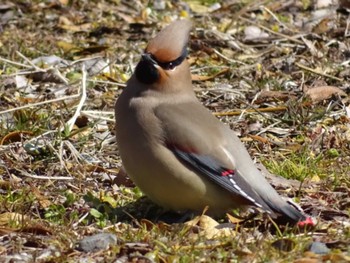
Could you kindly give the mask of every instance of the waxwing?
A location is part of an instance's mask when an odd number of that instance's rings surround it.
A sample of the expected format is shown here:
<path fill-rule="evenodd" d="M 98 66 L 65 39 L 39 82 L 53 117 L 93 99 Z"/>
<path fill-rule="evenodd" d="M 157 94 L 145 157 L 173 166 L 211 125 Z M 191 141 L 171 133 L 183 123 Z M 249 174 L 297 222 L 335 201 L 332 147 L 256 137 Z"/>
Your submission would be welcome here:
<path fill-rule="evenodd" d="M 189 211 L 202 212 L 205 207 L 209 207 L 209 213 L 216 215 L 224 213 L 233 208 L 256 207 L 269 214 L 273 218 L 278 217 L 291 224 L 312 224 L 312 220 L 280 196 L 267 181 L 255 165 L 243 144 L 229 127 L 218 120 L 196 98 L 192 85 L 189 64 L 186 59 L 188 38 L 192 23 L 187 20 L 178 20 L 166 27 L 149 42 L 133 74 L 115 105 L 116 129 L 116 136 L 121 158 L 127 173 L 134 182 L 149 198 L 162 207 L 176 211 Z"/>

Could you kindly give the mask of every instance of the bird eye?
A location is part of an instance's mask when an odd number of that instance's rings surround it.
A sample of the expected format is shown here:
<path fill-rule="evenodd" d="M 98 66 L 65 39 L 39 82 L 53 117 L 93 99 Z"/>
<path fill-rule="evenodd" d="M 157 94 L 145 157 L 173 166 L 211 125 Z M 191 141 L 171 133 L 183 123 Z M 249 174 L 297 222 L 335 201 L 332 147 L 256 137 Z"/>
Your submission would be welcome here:
<path fill-rule="evenodd" d="M 168 62 L 167 69 L 170 70 L 174 70 L 176 66 L 174 63 L 170 62 L 169 64 Z"/>

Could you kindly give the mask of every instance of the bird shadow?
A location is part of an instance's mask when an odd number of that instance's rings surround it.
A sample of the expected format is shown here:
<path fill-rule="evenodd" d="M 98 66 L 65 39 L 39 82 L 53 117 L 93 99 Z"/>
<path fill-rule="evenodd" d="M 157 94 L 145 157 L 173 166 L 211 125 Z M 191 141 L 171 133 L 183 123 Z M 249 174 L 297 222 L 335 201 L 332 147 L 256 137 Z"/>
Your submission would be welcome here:
<path fill-rule="evenodd" d="M 130 224 L 135 226 L 139 226 L 141 221 L 142 222 L 146 220 L 155 223 L 178 224 L 184 223 L 194 218 L 197 214 L 189 212 L 178 213 L 166 210 L 152 202 L 151 200 L 144 196 L 135 201 L 113 208 L 109 204 L 105 204 L 102 206 L 93 206 L 93 208 L 98 209 L 99 212 L 105 215 L 111 223 L 116 223 L 120 222 Z M 258 213 L 256 213 L 249 216 L 238 224 L 230 222 L 226 216 L 213 218 L 220 224 L 215 228 L 229 228 L 237 230 L 240 229 L 256 229 L 263 232 L 277 233 L 281 231 L 285 231 L 290 228 L 272 221 Z"/>

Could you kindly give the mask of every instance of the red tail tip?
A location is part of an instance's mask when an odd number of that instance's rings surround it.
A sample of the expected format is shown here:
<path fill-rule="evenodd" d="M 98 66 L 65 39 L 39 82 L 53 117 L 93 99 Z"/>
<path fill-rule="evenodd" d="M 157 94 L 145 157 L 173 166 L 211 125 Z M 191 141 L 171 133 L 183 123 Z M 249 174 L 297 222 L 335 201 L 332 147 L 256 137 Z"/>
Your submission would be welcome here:
<path fill-rule="evenodd" d="M 308 227 L 312 226 L 311 227 L 315 226 L 316 222 L 315 221 L 312 217 L 308 217 L 303 221 L 299 221 L 297 224 L 298 227 L 303 227 L 310 226 Z"/>

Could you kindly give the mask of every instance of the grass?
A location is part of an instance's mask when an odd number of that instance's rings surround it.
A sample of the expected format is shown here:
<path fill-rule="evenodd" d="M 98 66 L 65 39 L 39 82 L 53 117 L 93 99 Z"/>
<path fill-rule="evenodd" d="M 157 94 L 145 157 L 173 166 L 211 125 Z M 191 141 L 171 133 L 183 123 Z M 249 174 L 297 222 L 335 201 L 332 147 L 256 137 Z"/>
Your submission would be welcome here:
<path fill-rule="evenodd" d="M 226 115 L 220 118 L 238 132 L 253 156 L 265 165 L 270 172 L 302 183 L 295 186 L 288 180 L 284 189 L 278 189 L 282 195 L 292 197 L 309 213 L 318 218 L 319 223 L 313 232 L 299 232 L 291 227 L 277 226 L 260 216 L 231 229 L 221 230 L 184 223 L 166 223 L 156 220 L 173 218 L 149 200 L 119 172 L 121 163 L 114 137 L 113 106 L 123 87 L 116 83 L 123 83 L 130 76 L 143 48 L 160 23 L 165 25 L 169 19 L 183 13 L 181 5 L 166 6 L 166 10 L 153 10 L 149 3 L 142 2 L 132 7 L 123 3 L 107 1 L 71 2 L 67 5 L 42 2 L 13 1 L 15 7 L 8 7 L 12 14 L 11 20 L 3 25 L 0 43 L 0 259 L 13 260 L 17 258 L 50 262 L 75 262 L 85 259 L 92 262 L 111 262 L 123 257 L 130 261 L 183 262 L 307 262 L 313 259 L 334 262 L 349 261 L 350 238 L 348 193 L 350 188 L 349 117 L 346 112 L 349 102 L 336 96 L 317 103 L 305 98 L 303 88 L 324 85 L 333 85 L 347 92 L 347 66 L 341 65 L 343 53 L 327 52 L 327 44 L 334 40 L 347 47 L 347 38 L 334 35 L 332 29 L 316 37 L 306 34 L 303 29 L 290 24 L 290 12 L 265 1 L 265 6 L 287 25 L 314 43 L 324 56 L 316 59 L 305 44 L 297 44 L 286 37 L 271 35 L 269 41 L 245 42 L 243 29 L 254 24 L 269 27 L 276 24 L 273 17 L 255 6 L 264 3 L 247 1 L 223 8 L 213 13 L 192 16 L 196 30 L 192 34 L 192 41 L 197 41 L 190 50 L 191 67 L 196 74 L 212 76 L 226 66 L 229 71 L 204 81 L 196 81 L 194 85 L 198 98 L 213 111 L 222 113 L 236 111 L 241 115 Z M 76 49 L 80 51 L 79 59 L 100 58 L 109 65 L 109 72 L 87 77 L 86 98 L 80 115 L 71 129 L 69 123 L 81 100 L 81 96 L 63 100 L 58 99 L 82 92 L 83 77 L 81 63 L 76 60 L 66 65 L 37 65 L 45 73 L 54 68 L 68 80 L 68 84 L 58 83 L 56 77 L 36 80 L 27 71 L 35 71 L 27 62 L 40 56 L 56 55 L 66 60 L 77 59 Z M 102 251 L 86 253 L 75 249 L 80 239 L 100 232 L 108 232 L 116 235 L 119 242 Z M 254 98 L 265 89 L 294 95 L 288 100 Z M 328 245 L 332 250 L 326 255 L 314 255 L 309 250 L 310 244 L 316 240 Z M 294 61 L 310 68 L 322 68 L 328 75 L 345 79 L 342 81 L 299 68 L 287 61 Z M 300 5 L 296 3 L 293 10 L 304 19 L 311 15 L 310 2 Z M 340 30 L 346 23 L 347 15 L 340 12 L 334 22 Z M 230 36 L 229 41 L 215 33 L 215 29 L 225 28 Z M 232 22 L 232 11 L 244 10 L 239 16 L 250 19 L 251 23 L 236 17 Z M 17 87 L 16 76 L 25 77 L 26 88 Z M 284 111 L 259 112 L 260 108 L 275 108 L 286 107 Z M 104 26 L 111 30 L 90 35 L 98 26 Z M 275 26 L 274 30 L 291 37 L 294 33 Z M 75 32 L 75 27 L 86 23 L 90 28 Z M 224 216 L 215 222 L 228 223 L 229 219 Z M 220 57 L 209 49 L 215 49 L 228 58 Z M 9 111 L 33 103 L 40 105 Z M 251 125 L 257 125 L 262 128 L 251 132 Z M 211 5 L 216 1 L 202 1 L 202 5 Z M 241 110 L 253 108 L 258 111 L 247 113 Z M 220 233 L 213 239 L 213 233 Z"/>
<path fill-rule="evenodd" d="M 300 181 L 308 180 L 312 180 L 314 178 L 325 178 L 328 171 L 326 171 L 320 166 L 320 162 L 323 156 L 312 156 L 315 154 L 309 154 L 305 153 L 303 154 L 292 154 L 288 157 L 272 159 L 268 161 L 263 162 L 265 166 L 269 169 L 270 172 L 277 174 L 285 178 L 290 179 L 296 179 Z"/>

